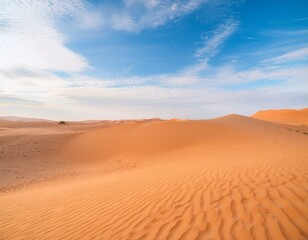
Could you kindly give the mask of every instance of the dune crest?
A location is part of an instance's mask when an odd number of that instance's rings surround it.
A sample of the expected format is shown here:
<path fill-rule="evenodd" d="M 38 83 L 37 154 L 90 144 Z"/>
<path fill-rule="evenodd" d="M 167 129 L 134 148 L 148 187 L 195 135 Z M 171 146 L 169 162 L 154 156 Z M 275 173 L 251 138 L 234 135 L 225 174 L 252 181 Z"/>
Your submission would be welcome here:
<path fill-rule="evenodd" d="M 263 120 L 293 125 L 302 126 L 308 126 L 308 108 L 303 108 L 305 109 L 297 110 L 293 109 L 273 110 L 268 110 L 260 111 L 251 116 L 251 117 Z"/>

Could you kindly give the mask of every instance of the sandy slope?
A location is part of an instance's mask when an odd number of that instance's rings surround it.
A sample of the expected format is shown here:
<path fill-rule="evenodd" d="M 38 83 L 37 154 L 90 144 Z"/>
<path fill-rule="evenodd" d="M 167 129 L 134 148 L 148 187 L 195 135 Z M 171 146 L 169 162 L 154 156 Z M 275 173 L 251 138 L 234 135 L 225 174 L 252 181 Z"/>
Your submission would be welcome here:
<path fill-rule="evenodd" d="M 297 110 L 293 109 L 275 110 L 270 110 L 260 111 L 253 115 L 251 117 L 263 120 L 287 124 L 301 126 L 308 126 L 308 108 L 304 108 L 306 109 Z"/>
<path fill-rule="evenodd" d="M 33 122 L 11 121 L 0 120 L 0 192 L 12 191 L 21 188 L 42 182 L 53 182 L 67 178 L 74 178 L 80 175 L 84 175 L 88 172 L 97 172 L 104 173 L 124 168 L 128 168 L 131 164 L 108 164 L 104 163 L 99 166 L 97 164 L 91 168 L 77 165 L 74 163 L 63 161 L 59 155 L 64 147 L 73 137 L 82 133 L 98 129 L 102 129 L 107 127 L 114 126 L 128 122 L 144 122 L 159 121 L 159 119 L 149 119 L 151 120 L 127 121 L 110 121 L 70 122 L 64 125 L 53 122 Z"/>
<path fill-rule="evenodd" d="M 308 192 L 308 136 L 302 129 L 290 131 L 288 126 L 235 115 L 232 115 L 216 119 L 203 121 L 181 121 L 127 122 L 76 134 L 64 141 L 58 156 L 61 163 L 85 169 L 97 168 L 110 164 L 116 167 L 107 174 L 90 171 L 86 174 L 70 180 L 57 176 L 62 180 L 55 184 L 38 186 L 0 194 L 0 239 L 235 239 L 307 239 Z"/>

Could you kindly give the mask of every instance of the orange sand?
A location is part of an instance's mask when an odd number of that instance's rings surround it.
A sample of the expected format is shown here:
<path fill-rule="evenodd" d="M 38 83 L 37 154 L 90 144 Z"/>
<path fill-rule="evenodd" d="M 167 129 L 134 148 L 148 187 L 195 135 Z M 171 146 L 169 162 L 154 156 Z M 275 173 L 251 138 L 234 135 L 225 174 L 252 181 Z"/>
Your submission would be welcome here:
<path fill-rule="evenodd" d="M 260 111 L 253 115 L 251 117 L 263 120 L 275 122 L 279 123 L 283 123 L 292 125 L 303 126 L 308 126 L 308 108 L 304 108 L 306 109 L 298 110 L 291 109 L 279 110 L 272 110 Z"/>
<path fill-rule="evenodd" d="M 0 199 L 0 239 L 293 239 L 308 239 L 308 188 L 308 129 L 279 124 L 236 115 L 231 115 L 211 120 L 193 121 L 161 121 L 157 120 L 147 121 L 76 123 L 66 126 L 52 126 L 37 128 L 13 127 L 5 128 L 0 124 L 0 160 L 2 175 Z"/>

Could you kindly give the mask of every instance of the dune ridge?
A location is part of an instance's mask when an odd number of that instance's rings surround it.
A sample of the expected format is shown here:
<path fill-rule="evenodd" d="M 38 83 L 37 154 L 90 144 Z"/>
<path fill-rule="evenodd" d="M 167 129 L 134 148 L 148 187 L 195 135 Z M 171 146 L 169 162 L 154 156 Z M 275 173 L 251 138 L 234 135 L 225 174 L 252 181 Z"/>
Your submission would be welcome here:
<path fill-rule="evenodd" d="M 116 169 L 108 174 L 92 173 L 73 180 L 65 180 L 47 187 L 41 186 L 0 194 L 0 239 L 307 239 L 308 194 L 307 190 L 308 174 L 308 136 L 301 131 L 289 131 L 287 126 L 236 115 L 231 115 L 211 120 L 191 121 L 126 122 L 102 128 L 92 128 L 88 131 L 79 132 L 66 140 L 59 155 L 64 163 L 84 168 L 112 163 L 116 166 L 123 166 L 123 163 L 132 164 L 130 168 Z"/>
<path fill-rule="evenodd" d="M 272 110 L 268 110 L 260 111 L 251 116 L 251 117 L 263 120 L 270 121 L 287 124 L 299 126 L 308 126 L 308 108 L 303 108 L 305 109 L 298 110 L 292 109 Z"/>

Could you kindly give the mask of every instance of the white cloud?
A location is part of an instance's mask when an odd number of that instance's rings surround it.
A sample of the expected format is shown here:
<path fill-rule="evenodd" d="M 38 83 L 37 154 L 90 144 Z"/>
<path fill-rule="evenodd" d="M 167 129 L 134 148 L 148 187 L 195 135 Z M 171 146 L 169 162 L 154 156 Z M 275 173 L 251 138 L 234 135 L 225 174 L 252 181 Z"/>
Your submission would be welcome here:
<path fill-rule="evenodd" d="M 68 20 L 78 28 L 90 29 L 106 26 L 119 30 L 123 30 L 129 32 L 138 32 L 144 29 L 157 27 L 165 24 L 177 18 L 187 15 L 201 6 L 206 0 L 170 0 L 166 1 L 152 0 L 124 0 L 122 7 L 107 9 L 103 7 L 96 8 L 84 0 L 65 0 L 61 1 L 53 0 L 42 0 L 38 1 L 34 0 L 2 0 L 0 10 L 0 69 L 15 71 L 17 69 L 28 69 L 32 71 L 50 71 L 79 72 L 88 69 L 89 65 L 86 58 L 66 47 L 68 39 L 64 34 L 59 31 L 59 25 L 63 19 Z"/>
<path fill-rule="evenodd" d="M 0 71 L 0 88 L 1 92 L 0 96 L 7 96 L 7 97 L 23 99 L 27 102 L 27 101 L 31 101 L 39 103 L 60 102 L 66 97 L 61 95 L 62 91 L 67 85 L 66 81 L 50 73 L 44 72 L 40 72 L 40 73 L 22 70 L 17 70 L 15 71 Z"/>
<path fill-rule="evenodd" d="M 296 61 L 301 60 L 308 59 L 308 48 L 306 47 L 307 48 L 303 48 L 293 51 L 289 52 L 279 56 L 269 59 L 268 58 L 265 62 L 283 63 L 284 62 Z"/>
<path fill-rule="evenodd" d="M 197 59 L 197 63 L 186 67 L 175 76 L 173 76 L 173 79 L 168 82 L 175 84 L 190 84 L 202 81 L 202 78 L 199 77 L 200 73 L 204 73 L 210 67 L 207 62 L 216 55 L 218 54 L 224 42 L 237 30 L 239 23 L 234 20 L 229 19 L 221 24 L 213 31 L 208 33 L 206 37 L 203 37 L 202 47 L 196 50 L 195 55 Z M 190 81 L 187 79 L 191 79 Z"/>
<path fill-rule="evenodd" d="M 171 88 L 159 85 L 151 86 L 142 85 L 138 86 L 129 86 L 115 87 L 108 85 L 108 81 L 105 82 L 104 79 L 90 79 L 87 77 L 82 77 L 66 80 L 59 78 L 46 75 L 45 78 L 41 77 L 35 80 L 32 78 L 25 79 L 21 82 L 20 78 L 10 82 L 12 88 L 6 88 L 5 93 L 0 93 L 0 106 L 2 114 L 12 115 L 21 114 L 28 116 L 32 116 L 56 119 L 108 119 L 131 118 L 146 118 L 155 117 L 170 118 L 174 117 L 185 118 L 208 118 L 231 113 L 250 114 L 257 110 L 266 108 L 295 107 L 301 108 L 308 99 L 307 88 L 303 83 L 289 81 L 285 84 L 272 87 L 263 87 L 252 89 L 244 89 L 236 91 L 231 91 L 221 88 L 219 84 L 215 85 L 211 85 L 207 84 L 192 88 L 173 87 Z M 2 84 L 6 83 L 0 82 L 0 90 Z M 100 80 L 104 83 L 99 85 Z"/>
<path fill-rule="evenodd" d="M 123 78 L 115 80 L 118 84 L 127 85 L 153 85 L 157 86 L 157 85 L 166 87 L 167 86 L 180 87 L 192 85 L 200 81 L 199 77 L 192 75 L 178 73 L 176 74 L 161 74 L 146 76 L 141 77 L 137 76 L 135 76 L 128 78 L 123 79 Z M 114 80 L 111 81 L 114 82 Z"/>
<path fill-rule="evenodd" d="M 203 82 L 211 86 L 227 86 L 243 84 L 251 83 L 261 81 L 287 81 L 291 82 L 303 83 L 308 82 L 307 75 L 308 77 L 308 70 L 305 66 L 282 67 L 265 66 L 261 67 L 257 66 L 243 70 L 237 70 L 231 65 L 226 65 L 216 68 L 211 68 L 211 73 L 206 76 L 202 79 Z M 296 84 L 295 87 L 299 87 Z"/>
<path fill-rule="evenodd" d="M 235 20 L 229 19 L 224 23 L 220 25 L 213 31 L 203 38 L 203 46 L 196 51 L 195 56 L 205 62 L 206 62 L 212 57 L 216 55 L 219 50 L 219 49 L 226 39 L 230 37 L 236 30 L 238 27 L 239 23 Z"/>
<path fill-rule="evenodd" d="M 125 6 L 126 7 L 114 10 L 109 18 L 109 25 L 113 28 L 117 30 L 123 30 L 129 32 L 138 32 L 145 29 L 155 28 L 163 25 L 173 20 L 184 16 L 192 12 L 202 6 L 205 0 L 168 0 L 164 1 L 154 0 L 124 0 Z"/>
<path fill-rule="evenodd" d="M 27 116 L 31 116 L 63 119 L 63 115 L 67 119 L 99 119 L 135 118 L 156 117 L 169 118 L 173 117 L 192 118 L 204 118 L 213 117 L 234 112 L 244 114 L 250 114 L 257 110 L 267 108 L 292 107 L 303 108 L 308 99 L 307 93 L 308 89 L 307 80 L 308 71 L 303 67 L 295 66 L 283 69 L 276 67 L 256 67 L 245 70 L 237 71 L 231 64 L 220 68 L 211 67 L 212 76 L 191 78 L 184 75 L 162 75 L 143 77 L 138 76 L 129 78 L 102 79 L 79 75 L 74 76 L 63 79 L 52 74 L 48 73 L 25 72 L 21 71 L 11 72 L 0 71 L 0 101 L 1 113 L 13 115 L 17 108 L 19 114 L 25 112 Z M 261 80 L 276 80 L 281 82 L 277 85 L 261 86 L 242 87 L 241 84 L 257 82 Z M 238 87 L 238 90 L 229 90 L 226 86 Z M 43 107 L 45 111 L 37 109 Z M 184 86 L 189 83 L 189 87 Z"/>
<path fill-rule="evenodd" d="M 56 25 L 58 20 L 64 17 L 69 17 L 79 25 L 85 28 L 89 28 L 97 26 L 98 22 L 97 15 L 91 12 L 90 8 L 81 0 L 68 0 L 64 1 L 46 0 L 34 1 L 36 0 L 25 0 L 21 1 L 13 0 L 6 0 L 1 1 L 0 14 L 0 21 L 1 25 L 0 32 L 0 69 L 11 70 L 24 68 L 34 71 L 39 71 L 43 70 L 56 71 L 76 72 L 81 71 L 89 67 L 85 58 L 66 47 L 66 37 L 58 31 Z"/>

